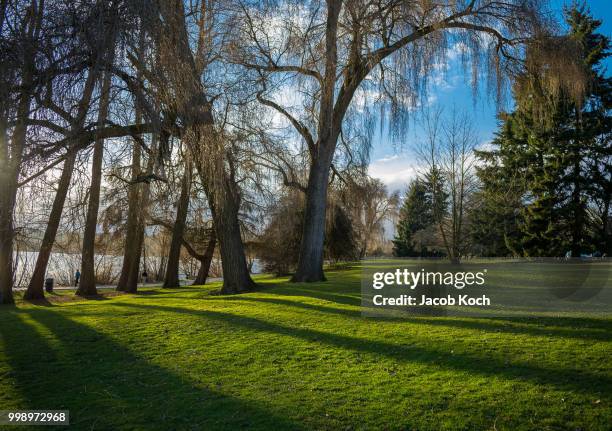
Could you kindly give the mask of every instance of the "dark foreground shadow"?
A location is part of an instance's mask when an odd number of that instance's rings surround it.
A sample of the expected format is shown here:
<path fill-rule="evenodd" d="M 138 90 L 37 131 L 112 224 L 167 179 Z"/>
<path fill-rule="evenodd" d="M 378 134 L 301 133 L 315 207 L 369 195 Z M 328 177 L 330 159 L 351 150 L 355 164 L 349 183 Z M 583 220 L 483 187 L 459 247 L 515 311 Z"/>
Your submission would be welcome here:
<path fill-rule="evenodd" d="M 612 379 L 604 374 L 593 373 L 587 369 L 545 368 L 528 363 L 520 362 L 509 363 L 494 357 L 486 357 L 450 352 L 446 349 L 438 349 L 434 346 L 428 348 L 412 345 L 401 345 L 352 337 L 310 329 L 293 327 L 249 317 L 222 312 L 206 310 L 197 310 L 157 305 L 116 303 L 117 307 L 137 308 L 192 315 L 252 330 L 299 338 L 306 341 L 323 343 L 344 349 L 389 357 L 401 362 L 415 362 L 478 375 L 491 376 L 552 386 L 558 389 L 573 391 L 607 397 L 612 396 Z"/>
<path fill-rule="evenodd" d="M 254 403 L 226 395 L 203 384 L 195 384 L 182 376 L 148 362 L 117 342 L 87 326 L 69 319 L 47 308 L 28 310 L 7 310 L 0 323 L 1 345 L 10 368 L 9 372 L 0 377 L 3 387 L 13 387 L 24 401 L 18 407 L 24 409 L 45 409 L 70 410 L 70 429 L 102 430 L 143 429 L 173 430 L 192 429 L 301 429 L 300 425 Z"/>

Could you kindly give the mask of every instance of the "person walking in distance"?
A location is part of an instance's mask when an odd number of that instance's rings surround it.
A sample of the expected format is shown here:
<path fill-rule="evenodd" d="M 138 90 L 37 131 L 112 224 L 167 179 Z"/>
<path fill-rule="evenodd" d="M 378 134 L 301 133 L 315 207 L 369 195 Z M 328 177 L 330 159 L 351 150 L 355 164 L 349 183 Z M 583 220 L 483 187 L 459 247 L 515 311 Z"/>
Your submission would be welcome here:
<path fill-rule="evenodd" d="M 75 273 L 75 287 L 78 287 L 79 282 L 81 274 L 79 270 L 77 269 Z"/>

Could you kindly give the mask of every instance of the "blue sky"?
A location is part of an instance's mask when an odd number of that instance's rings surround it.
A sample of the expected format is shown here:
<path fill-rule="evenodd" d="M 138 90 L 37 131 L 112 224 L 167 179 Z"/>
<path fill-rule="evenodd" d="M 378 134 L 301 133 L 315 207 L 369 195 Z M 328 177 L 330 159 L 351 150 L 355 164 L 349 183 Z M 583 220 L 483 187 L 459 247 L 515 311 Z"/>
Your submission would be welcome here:
<path fill-rule="evenodd" d="M 459 64 L 452 62 L 440 85 L 433 87 L 430 96 L 435 102 L 435 106 L 440 106 L 451 109 L 453 106 L 470 114 L 477 130 L 480 144 L 490 141 L 497 126 L 495 103 L 488 101 L 485 92 L 481 92 L 481 96 L 474 100 L 469 84 L 463 80 L 464 73 Z M 406 183 L 413 177 L 418 165 L 413 147 L 419 139 L 418 127 L 411 127 L 403 143 L 394 145 L 384 133 L 375 135 L 371 156 L 370 174 L 383 180 L 391 191 L 396 190 L 403 190 Z M 594 17 L 604 22 L 598 31 L 612 38 L 612 0 L 591 0 L 586 2 Z M 563 5 L 569 1 L 554 0 L 550 3 L 552 11 L 560 16 Z M 608 59 L 608 74 L 612 69 L 612 59 Z"/>

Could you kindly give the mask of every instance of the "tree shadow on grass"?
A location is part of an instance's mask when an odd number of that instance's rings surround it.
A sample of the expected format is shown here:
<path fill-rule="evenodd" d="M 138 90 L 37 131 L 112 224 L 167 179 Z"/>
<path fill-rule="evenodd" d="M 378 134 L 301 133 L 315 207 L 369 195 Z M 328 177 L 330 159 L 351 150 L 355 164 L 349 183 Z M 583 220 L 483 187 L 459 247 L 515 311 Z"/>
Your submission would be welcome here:
<path fill-rule="evenodd" d="M 426 365 L 434 365 L 451 370 L 486 376 L 494 376 L 510 380 L 523 381 L 552 386 L 559 389 L 610 397 L 612 393 L 612 379 L 605 375 L 593 373 L 585 369 L 555 369 L 539 367 L 529 363 L 518 362 L 510 363 L 491 357 L 484 357 L 458 353 L 451 353 L 446 350 L 410 345 L 400 345 L 388 343 L 382 341 L 368 340 L 303 328 L 291 327 L 250 317 L 236 315 L 229 313 L 207 310 L 197 310 L 157 305 L 117 303 L 113 304 L 120 307 L 141 308 L 176 313 L 189 314 L 220 322 L 253 330 L 299 338 L 309 342 L 318 342 L 353 351 L 384 356 L 402 362 L 414 362 Z"/>
<path fill-rule="evenodd" d="M 303 296 L 325 300 L 331 302 L 335 302 L 339 304 L 359 306 L 361 305 L 361 297 L 359 293 L 355 293 L 354 289 L 346 289 L 345 291 L 337 289 L 332 291 L 314 288 L 301 287 L 298 285 L 293 285 L 288 287 L 282 286 L 270 286 L 269 288 L 261 289 L 262 293 L 268 293 L 286 296 Z"/>
<path fill-rule="evenodd" d="M 140 296 L 167 296 L 181 294 L 185 294 L 192 293 L 198 290 L 197 288 L 191 289 L 187 289 L 182 286 L 181 287 L 171 288 L 164 288 L 154 289 L 140 290 L 133 295 Z"/>
<path fill-rule="evenodd" d="M 452 327 L 462 329 L 480 330 L 488 332 L 544 337 L 563 338 L 581 340 L 589 340 L 607 342 L 612 342 L 612 335 L 610 331 L 612 323 L 608 322 L 606 327 L 595 326 L 598 319 L 559 317 L 552 320 L 537 321 L 537 325 L 524 325 L 524 319 L 486 317 L 473 319 L 457 318 L 446 319 L 424 318 L 417 318 L 412 321 L 437 326 Z"/>
<path fill-rule="evenodd" d="M 252 403 L 212 390 L 203 383 L 197 385 L 185 377 L 148 362 L 102 333 L 47 309 L 18 310 L 12 309 L 0 320 L 0 333 L 2 337 L 2 353 L 11 370 L 2 377 L 3 385 L 9 383 L 21 394 L 23 402 L 18 409 L 61 409 L 70 410 L 71 429 L 158 429 L 162 430 L 191 429 L 300 429 L 300 425 Z"/>
<path fill-rule="evenodd" d="M 403 318 L 391 317 L 376 317 L 376 321 L 406 322 L 463 329 L 510 334 L 601 341 L 608 342 L 612 341 L 612 323 L 599 321 L 598 319 L 572 318 L 561 317 L 553 319 L 536 320 L 541 326 L 529 325 L 524 325 L 526 319 L 516 318 L 518 319 L 488 317 L 471 319 L 454 317 L 450 318 L 407 317 Z M 364 318 L 360 310 L 339 308 L 278 298 L 264 298 L 248 296 L 232 298 L 241 301 L 255 302 L 294 307 L 302 309 L 353 318 Z"/>

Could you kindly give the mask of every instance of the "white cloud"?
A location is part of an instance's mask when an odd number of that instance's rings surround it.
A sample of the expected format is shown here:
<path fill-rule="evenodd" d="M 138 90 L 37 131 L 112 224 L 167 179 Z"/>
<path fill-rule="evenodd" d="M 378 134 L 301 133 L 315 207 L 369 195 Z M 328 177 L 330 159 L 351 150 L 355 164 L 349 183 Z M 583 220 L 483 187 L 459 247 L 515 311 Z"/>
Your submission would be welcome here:
<path fill-rule="evenodd" d="M 368 172 L 370 176 L 380 179 L 387 187 L 390 192 L 398 190 L 404 191 L 408 183 L 417 176 L 419 168 L 415 156 L 406 153 L 388 155 L 373 161 L 369 166 Z"/>

